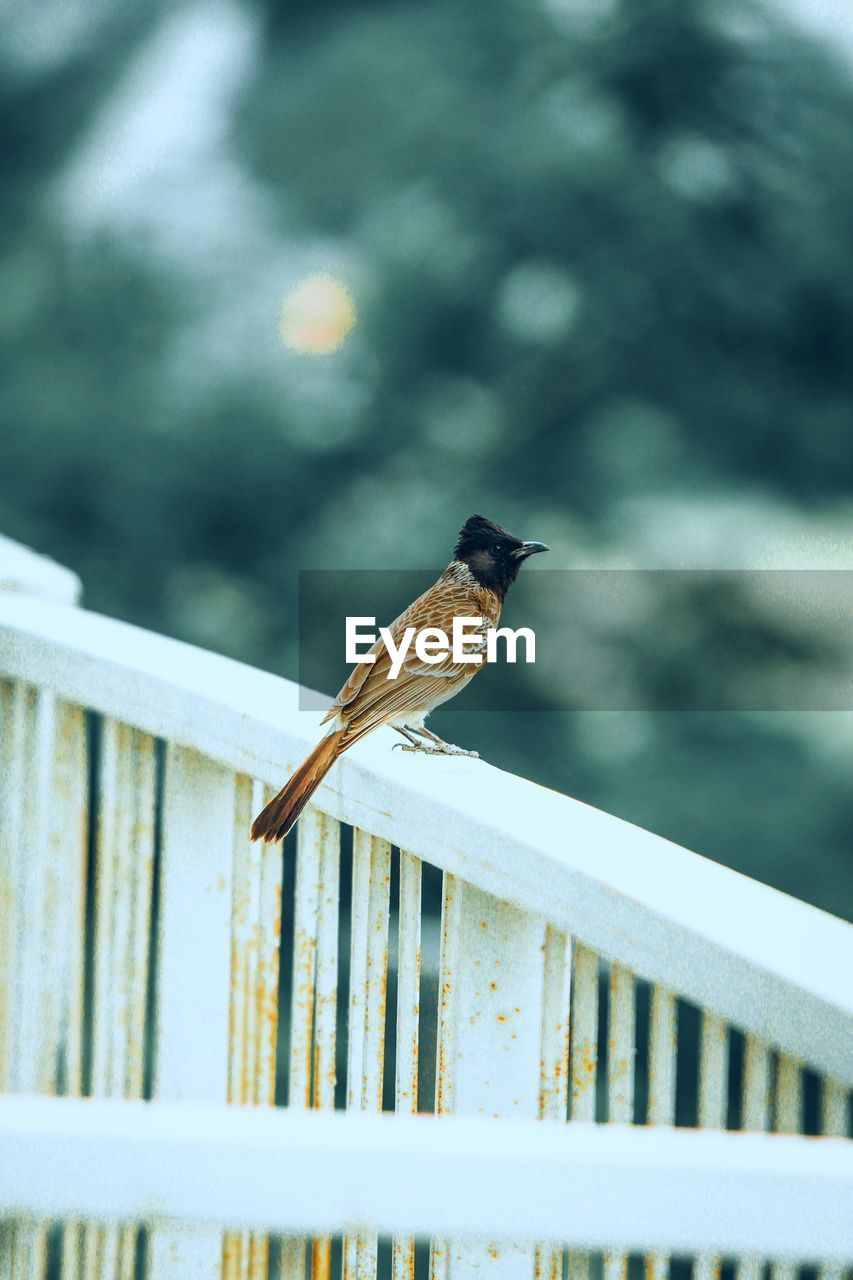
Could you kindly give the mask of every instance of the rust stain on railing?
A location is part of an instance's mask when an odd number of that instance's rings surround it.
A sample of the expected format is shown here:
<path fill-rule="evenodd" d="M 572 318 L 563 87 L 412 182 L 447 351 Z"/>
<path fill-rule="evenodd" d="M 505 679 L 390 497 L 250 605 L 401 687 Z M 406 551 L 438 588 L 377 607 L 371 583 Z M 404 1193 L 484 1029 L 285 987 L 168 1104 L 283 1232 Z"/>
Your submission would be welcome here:
<path fill-rule="evenodd" d="M 241 1104 L 272 1105 L 274 1101 L 278 1015 L 278 963 L 281 928 L 281 852 L 277 845 L 253 845 L 247 837 L 251 816 L 265 801 L 264 787 L 241 774 L 235 780 L 234 837 L 234 861 L 232 885 L 230 1002 L 229 1015 L 229 1072 L 228 1101 Z M 269 1243 L 265 1235 L 243 1231 L 226 1233 L 223 1239 L 222 1272 L 224 1280 L 265 1280 L 268 1269 Z"/>

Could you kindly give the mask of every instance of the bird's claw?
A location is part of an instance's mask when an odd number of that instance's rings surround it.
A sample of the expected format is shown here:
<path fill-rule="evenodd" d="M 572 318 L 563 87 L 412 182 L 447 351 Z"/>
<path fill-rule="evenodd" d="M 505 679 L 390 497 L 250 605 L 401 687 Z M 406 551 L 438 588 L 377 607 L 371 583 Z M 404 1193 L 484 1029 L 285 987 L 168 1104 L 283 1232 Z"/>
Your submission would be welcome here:
<path fill-rule="evenodd" d="M 438 753 L 474 759 L 480 759 L 478 751 L 464 749 L 453 744 L 445 744 L 443 748 L 438 748 Z"/>

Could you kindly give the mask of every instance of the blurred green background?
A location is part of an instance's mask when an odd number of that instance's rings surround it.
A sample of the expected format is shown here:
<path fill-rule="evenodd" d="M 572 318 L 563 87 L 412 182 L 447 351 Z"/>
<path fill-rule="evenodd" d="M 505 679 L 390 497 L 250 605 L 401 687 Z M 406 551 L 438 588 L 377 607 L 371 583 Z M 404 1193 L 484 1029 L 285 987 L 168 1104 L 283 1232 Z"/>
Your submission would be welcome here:
<path fill-rule="evenodd" d="M 76 569 L 91 607 L 295 677 L 297 670 L 297 575 L 299 568 L 442 568 L 462 520 L 476 510 L 551 546 L 550 567 L 850 568 L 853 562 L 853 31 L 806 29 L 793 4 L 682 0 L 474 0 L 131 3 L 127 0 L 14 0 L 4 7 L 0 88 L 4 193 L 0 242 L 0 530 Z M 489 759 L 641 824 L 836 913 L 853 914 L 853 717 L 848 713 L 464 712 L 464 696 L 434 726 Z M 340 351 L 320 358 L 286 350 L 277 327 L 284 296 L 318 270 L 342 279 L 354 297 L 358 323 Z M 703 662 L 702 625 L 661 616 L 661 668 L 675 627 Z"/>

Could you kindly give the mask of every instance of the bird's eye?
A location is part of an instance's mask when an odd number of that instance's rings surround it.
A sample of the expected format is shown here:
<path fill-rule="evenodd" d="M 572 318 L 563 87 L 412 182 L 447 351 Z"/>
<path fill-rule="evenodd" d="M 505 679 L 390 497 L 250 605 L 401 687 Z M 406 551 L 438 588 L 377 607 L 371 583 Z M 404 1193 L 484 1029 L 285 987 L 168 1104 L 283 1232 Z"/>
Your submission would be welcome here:
<path fill-rule="evenodd" d="M 494 542 L 492 547 L 493 553 L 498 554 L 502 552 L 504 548 L 504 544 L 499 540 Z"/>

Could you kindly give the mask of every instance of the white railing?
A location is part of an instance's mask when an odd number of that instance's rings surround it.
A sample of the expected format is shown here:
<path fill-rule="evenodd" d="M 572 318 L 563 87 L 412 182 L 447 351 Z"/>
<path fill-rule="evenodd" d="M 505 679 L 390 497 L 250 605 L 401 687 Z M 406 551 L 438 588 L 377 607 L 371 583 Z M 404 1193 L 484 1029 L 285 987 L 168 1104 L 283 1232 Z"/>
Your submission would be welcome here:
<path fill-rule="evenodd" d="M 82 593 L 82 584 L 76 574 L 55 562 L 0 534 L 0 592 L 11 591 L 68 604 L 79 604 Z"/>
<path fill-rule="evenodd" d="M 715 1275 L 723 1253 L 738 1257 L 739 1280 L 757 1276 L 764 1257 L 785 1280 L 797 1260 L 823 1262 L 828 1277 L 853 1250 L 840 1196 L 850 1185 L 850 1144 L 730 1136 L 722 1147 L 699 1134 L 626 1133 L 623 1124 L 846 1134 L 848 1090 L 853 1081 L 852 930 L 840 921 L 603 813 L 472 760 L 412 757 L 392 750 L 384 730 L 356 748 L 333 769 L 286 849 L 248 843 L 249 817 L 318 738 L 317 716 L 297 710 L 297 687 L 268 674 L 73 607 L 20 594 L 0 595 L 0 908 L 0 1091 L 200 1103 L 287 1103 L 254 1174 L 250 1157 L 261 1137 L 254 1116 L 212 1112 L 208 1137 L 170 1111 L 177 1139 L 147 1146 L 146 1181 L 83 1177 L 96 1150 L 99 1168 L 114 1169 L 118 1142 L 141 1145 L 140 1125 L 155 1131 L 157 1106 L 114 1113 L 71 1101 L 0 1106 L 0 1160 L 22 1171 L 0 1202 L 22 1217 L 0 1240 L 0 1277 L 73 1276 L 129 1276 L 146 1262 L 150 1276 L 327 1276 L 341 1253 L 345 1277 L 375 1275 L 379 1233 L 393 1233 L 393 1280 L 422 1272 L 413 1234 L 432 1238 L 431 1276 L 561 1276 L 565 1245 L 573 1280 L 589 1275 L 592 1250 L 603 1250 L 607 1280 L 626 1274 L 628 1251 L 645 1252 L 650 1275 L 665 1275 L 670 1252 L 692 1253 L 696 1278 Z M 513 1161 L 511 1127 L 493 1126 L 499 1169 L 483 1174 L 490 1138 L 431 1119 L 324 1129 L 312 1111 L 338 1107 L 357 1112 L 432 1110 L 461 1117 L 609 1121 L 615 1128 L 531 1125 Z M 315 1194 L 339 1142 L 349 1151 L 347 1170 L 314 1213 L 260 1208 L 292 1197 L 284 1169 L 295 1152 Z M 572 1187 L 581 1170 L 588 1184 L 631 1195 L 622 1210 L 579 1215 Z M 205 1166 L 205 1201 L 149 1198 L 194 1163 Z M 404 1165 L 421 1158 L 433 1172 L 420 1217 L 402 1187 Z M 751 1228 L 716 1193 L 727 1179 L 745 1195 L 759 1186 Z M 440 953 L 434 956 L 422 889 L 433 891 L 442 872 Z M 561 1194 L 536 1197 L 542 1212 L 521 1212 L 548 1167 Z M 388 1176 L 365 1188 L 357 1178 L 388 1158 Z M 493 1190 L 493 1218 L 480 1218 L 483 1186 Z M 48 1215 L 66 1218 L 61 1236 L 45 1228 Z M 167 1217 L 195 1219 L 194 1229 L 170 1225 Z M 271 1247 L 263 1230 L 288 1233 Z"/>

